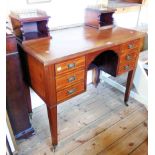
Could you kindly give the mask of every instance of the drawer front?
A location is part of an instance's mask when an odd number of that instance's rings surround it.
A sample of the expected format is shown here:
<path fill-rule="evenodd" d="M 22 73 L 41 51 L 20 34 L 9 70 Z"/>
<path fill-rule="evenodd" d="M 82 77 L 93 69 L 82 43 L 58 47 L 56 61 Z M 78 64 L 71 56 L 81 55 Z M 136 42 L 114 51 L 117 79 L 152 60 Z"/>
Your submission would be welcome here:
<path fill-rule="evenodd" d="M 138 39 L 136 40 L 130 41 L 121 45 L 121 48 L 123 52 L 124 50 L 127 51 L 125 50 L 132 51 L 134 49 L 139 49 L 140 45 L 140 40 Z"/>
<path fill-rule="evenodd" d="M 82 80 L 83 82 L 84 78 L 84 70 L 80 70 L 78 71 L 72 71 L 71 73 L 67 74 L 63 75 L 65 76 L 57 76 L 56 79 L 56 89 L 59 90 L 72 85 Z"/>
<path fill-rule="evenodd" d="M 134 51 L 135 52 L 129 52 L 126 54 L 121 55 L 120 58 L 120 64 L 119 62 L 120 65 L 129 63 L 135 61 L 136 61 L 137 57 L 138 57 L 138 53 Z"/>
<path fill-rule="evenodd" d="M 57 92 L 57 102 L 63 101 L 68 99 L 83 92 L 84 90 L 84 82 L 79 82 L 81 83 L 76 84 L 61 91 Z"/>
<path fill-rule="evenodd" d="M 121 45 L 122 54 L 120 56 L 119 65 L 117 73 L 117 75 L 119 75 L 134 69 L 135 65 L 136 61 L 137 63 L 137 58 L 139 54 L 140 40 L 138 39 L 136 40 L 130 41 Z"/>
<path fill-rule="evenodd" d="M 64 62 L 60 63 L 55 65 L 55 69 L 56 75 L 57 75 L 67 72 L 72 71 L 80 67 L 83 67 L 84 69 L 85 63 L 85 57 L 84 56 L 79 58 L 74 59 Z"/>
<path fill-rule="evenodd" d="M 125 63 L 119 66 L 118 73 L 118 75 L 122 74 L 129 71 L 134 69 L 135 65 L 135 61 L 132 61 L 128 63 Z"/>

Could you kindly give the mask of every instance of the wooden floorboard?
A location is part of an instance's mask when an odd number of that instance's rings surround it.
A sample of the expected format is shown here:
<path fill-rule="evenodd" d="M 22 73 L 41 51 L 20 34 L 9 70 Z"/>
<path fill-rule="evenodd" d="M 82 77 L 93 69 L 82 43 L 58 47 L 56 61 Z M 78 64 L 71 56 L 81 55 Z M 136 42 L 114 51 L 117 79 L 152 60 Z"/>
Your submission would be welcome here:
<path fill-rule="evenodd" d="M 145 116 L 144 112 L 139 109 L 127 117 L 126 117 L 118 122 L 119 123 L 114 124 L 113 126 L 109 128 L 105 131 L 96 136 L 90 140 L 86 143 L 77 148 L 69 154 L 77 155 L 75 154 L 81 154 L 81 155 L 85 154 L 94 155 L 100 152 L 110 145 L 111 145 L 112 142 L 114 142 L 119 139 L 130 131 L 134 128 L 135 128 L 135 125 L 139 124 L 145 120 L 146 119 Z"/>
<path fill-rule="evenodd" d="M 138 146 L 135 150 L 130 153 L 130 155 L 148 155 L 148 140 L 146 139 L 143 143 Z"/>
<path fill-rule="evenodd" d="M 125 106 L 123 102 L 123 93 L 110 86 L 106 84 L 99 84 L 97 89 L 92 85 L 88 85 L 86 92 L 63 103 L 58 106 L 58 130 L 59 144 L 56 149 L 55 153 L 52 152 L 51 139 L 46 107 L 47 106 L 43 105 L 33 110 L 33 118 L 31 121 L 33 127 L 34 127 L 36 134 L 30 138 L 26 140 L 21 140 L 17 141 L 18 146 L 19 150 L 19 155 L 64 155 L 68 154 L 73 155 L 90 155 L 103 154 L 108 155 L 113 153 L 117 150 L 119 155 L 131 154 L 135 155 L 142 151 L 147 153 L 147 148 L 145 143 L 147 136 L 147 111 L 143 105 L 139 103 L 135 100 L 131 98 L 129 100 L 129 107 Z"/>
<path fill-rule="evenodd" d="M 138 147 L 141 143 L 147 139 L 147 127 L 145 126 L 146 122 L 147 121 L 145 121 L 141 123 L 136 127 L 118 140 L 112 144 L 110 146 L 100 153 L 97 155 L 105 155 L 103 154 L 110 155 L 115 155 L 113 154 L 117 155 L 130 154 L 130 152 L 131 152 Z"/>

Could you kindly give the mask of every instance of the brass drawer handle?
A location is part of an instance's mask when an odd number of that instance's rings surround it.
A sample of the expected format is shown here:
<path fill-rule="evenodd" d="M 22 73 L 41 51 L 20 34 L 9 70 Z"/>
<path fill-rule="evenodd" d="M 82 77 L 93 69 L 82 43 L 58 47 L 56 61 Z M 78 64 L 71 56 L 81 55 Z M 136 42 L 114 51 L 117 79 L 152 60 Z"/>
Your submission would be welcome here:
<path fill-rule="evenodd" d="M 67 91 L 67 94 L 70 95 L 76 92 L 76 88 L 74 88 L 72 89 Z"/>
<path fill-rule="evenodd" d="M 128 61 L 132 59 L 132 56 L 131 55 L 127 55 L 126 57 L 126 61 L 127 59 Z"/>
<path fill-rule="evenodd" d="M 68 64 L 68 69 L 76 68 L 75 67 L 75 63 L 70 63 L 72 64 Z"/>
<path fill-rule="evenodd" d="M 129 68 L 129 65 L 125 65 L 127 66 L 124 66 L 124 70 L 127 70 L 125 71 L 129 70 L 130 66 Z"/>
<path fill-rule="evenodd" d="M 129 49 L 133 49 L 134 47 L 134 45 L 133 44 L 129 44 L 128 47 Z"/>
<path fill-rule="evenodd" d="M 76 81 L 76 77 L 74 76 L 70 76 L 72 77 L 69 77 L 67 81 L 70 82 L 74 81 L 75 79 Z"/>

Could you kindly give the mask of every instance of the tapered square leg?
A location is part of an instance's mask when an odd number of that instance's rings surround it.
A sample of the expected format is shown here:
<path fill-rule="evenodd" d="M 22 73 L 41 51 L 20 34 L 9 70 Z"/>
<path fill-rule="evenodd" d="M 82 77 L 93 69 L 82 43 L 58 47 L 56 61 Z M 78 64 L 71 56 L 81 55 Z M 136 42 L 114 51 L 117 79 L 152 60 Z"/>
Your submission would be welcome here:
<path fill-rule="evenodd" d="M 51 134 L 53 147 L 55 148 L 55 147 L 58 143 L 58 138 L 57 123 L 57 106 L 53 107 L 49 107 L 47 106 L 49 121 Z"/>
<path fill-rule="evenodd" d="M 126 87 L 125 95 L 124 98 L 124 102 L 127 107 L 129 105 L 127 103 L 129 98 L 130 92 L 131 87 L 133 83 L 133 81 L 135 70 L 132 70 L 128 72 L 127 82 Z"/>

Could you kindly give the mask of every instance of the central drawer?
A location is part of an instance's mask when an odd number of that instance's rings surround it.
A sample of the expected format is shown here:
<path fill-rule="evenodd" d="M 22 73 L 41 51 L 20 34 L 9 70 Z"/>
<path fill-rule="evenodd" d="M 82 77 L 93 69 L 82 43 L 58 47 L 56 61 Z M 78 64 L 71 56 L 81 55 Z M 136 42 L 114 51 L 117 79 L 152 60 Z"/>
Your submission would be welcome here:
<path fill-rule="evenodd" d="M 84 82 L 83 81 L 78 83 L 74 85 L 72 85 L 72 86 L 65 89 L 61 91 L 57 92 L 57 102 L 63 101 L 72 97 L 81 93 L 85 90 L 84 86 Z"/>
<path fill-rule="evenodd" d="M 68 74 L 63 75 L 65 76 L 57 76 L 56 79 L 56 89 L 57 91 L 61 89 L 65 88 L 74 84 L 82 80 L 84 80 L 84 74 L 85 76 L 84 71 L 85 70 L 77 70 L 76 72 L 76 70 L 71 72 Z"/>

